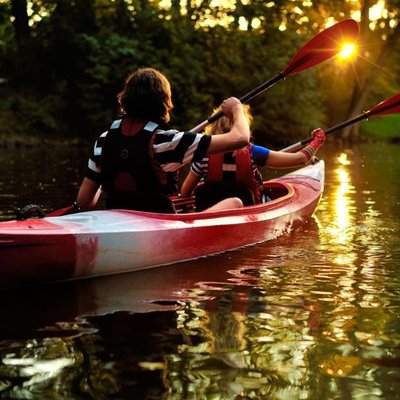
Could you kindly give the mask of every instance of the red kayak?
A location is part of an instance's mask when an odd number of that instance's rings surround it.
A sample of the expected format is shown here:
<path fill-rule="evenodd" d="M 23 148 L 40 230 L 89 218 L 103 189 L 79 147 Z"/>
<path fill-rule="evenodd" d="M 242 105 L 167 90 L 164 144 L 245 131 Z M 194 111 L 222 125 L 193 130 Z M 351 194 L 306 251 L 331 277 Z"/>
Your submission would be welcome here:
<path fill-rule="evenodd" d="M 123 210 L 104 210 L 85 212 L 62 216 L 19 221 L 0 222 L 0 287 L 21 286 L 56 281 L 89 277 L 145 269 L 194 259 L 273 239 L 289 232 L 295 227 L 309 221 L 317 206 L 323 190 L 324 180 L 324 162 L 321 161 L 280 177 L 263 183 L 272 200 L 266 203 L 235 209 L 219 211 L 164 214 Z M 178 208 L 180 201 L 176 200 Z"/>

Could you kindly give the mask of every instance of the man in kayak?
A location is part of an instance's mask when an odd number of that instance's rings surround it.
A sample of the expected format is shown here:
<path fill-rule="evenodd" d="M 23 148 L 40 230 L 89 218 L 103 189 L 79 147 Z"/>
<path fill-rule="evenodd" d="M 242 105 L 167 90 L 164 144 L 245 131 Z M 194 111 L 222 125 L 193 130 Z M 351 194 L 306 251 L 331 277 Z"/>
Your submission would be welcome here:
<path fill-rule="evenodd" d="M 166 77 L 160 72 L 152 68 L 141 68 L 129 75 L 122 91 L 118 96 L 123 116 L 113 122 L 109 130 L 103 133 L 96 141 L 88 163 L 87 171 L 79 190 L 76 205 L 80 210 L 88 210 L 94 208 L 102 191 L 106 192 L 106 208 L 118 208 L 159 212 L 174 212 L 174 207 L 169 197 L 177 187 L 177 172 L 183 165 L 201 160 L 207 155 L 239 149 L 249 144 L 250 136 L 250 129 L 240 101 L 233 97 L 226 99 L 221 105 L 221 109 L 230 123 L 230 129 L 224 134 L 213 137 L 191 132 L 179 132 L 166 126 L 170 119 L 170 111 L 173 107 L 170 84 Z"/>
<path fill-rule="evenodd" d="M 262 187 L 263 180 L 259 168 L 265 167 L 278 168 L 290 168 L 307 164 L 323 144 L 325 140 L 325 132 L 321 129 L 315 129 L 312 133 L 313 140 L 303 149 L 295 153 L 290 153 L 270 150 L 264 147 L 251 144 L 244 148 L 236 151 L 210 155 L 205 156 L 201 161 L 193 161 L 189 173 L 182 185 L 181 192 L 182 197 L 190 197 L 196 187 L 196 211 L 203 211 L 222 199 L 226 199 L 220 208 L 230 208 L 261 203 L 267 200 Z M 231 130 L 231 122 L 225 116 L 206 127 L 206 134 L 215 137 Z M 244 105 L 245 116 L 250 126 L 252 120 L 249 105 Z M 202 177 L 205 184 L 197 186 Z M 242 204 L 238 203 L 236 196 L 242 200 Z"/>

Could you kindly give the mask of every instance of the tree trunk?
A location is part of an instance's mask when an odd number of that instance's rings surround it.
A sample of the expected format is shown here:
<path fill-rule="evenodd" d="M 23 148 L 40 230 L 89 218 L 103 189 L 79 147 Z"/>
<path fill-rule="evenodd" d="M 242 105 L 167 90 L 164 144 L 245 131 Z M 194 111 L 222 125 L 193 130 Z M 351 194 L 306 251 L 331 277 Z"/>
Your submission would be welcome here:
<path fill-rule="evenodd" d="M 12 6 L 12 14 L 14 18 L 13 24 L 15 35 L 17 45 L 19 50 L 22 50 L 25 44 L 29 43 L 30 37 L 30 33 L 29 20 L 27 12 L 27 0 L 12 0 L 11 4 Z"/>

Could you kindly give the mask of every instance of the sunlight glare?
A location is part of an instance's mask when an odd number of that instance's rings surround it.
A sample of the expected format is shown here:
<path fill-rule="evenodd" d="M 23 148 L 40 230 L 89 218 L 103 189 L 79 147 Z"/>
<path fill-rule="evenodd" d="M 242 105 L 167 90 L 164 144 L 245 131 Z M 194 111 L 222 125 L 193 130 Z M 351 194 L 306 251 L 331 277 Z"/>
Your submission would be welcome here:
<path fill-rule="evenodd" d="M 343 44 L 341 52 L 339 53 L 339 57 L 343 59 L 348 59 L 354 56 L 356 48 L 355 44 L 353 43 L 346 43 L 344 44 Z"/>
<path fill-rule="evenodd" d="M 349 203 L 347 195 L 350 190 L 350 178 L 347 172 L 344 168 L 339 168 L 336 170 L 338 178 L 340 184 L 337 190 L 335 203 L 336 207 L 336 223 L 339 228 L 341 234 L 338 235 L 339 242 L 345 242 L 347 238 L 347 234 L 346 233 L 349 226 Z"/>
<path fill-rule="evenodd" d="M 376 4 L 370 7 L 369 12 L 369 18 L 371 21 L 375 21 L 379 19 L 383 16 L 385 9 L 385 1 L 383 0 L 379 0 Z"/>
<path fill-rule="evenodd" d="M 346 168 L 350 163 L 346 154 L 342 152 L 338 157 L 338 161 L 339 165 L 335 172 L 336 172 L 338 185 L 336 192 L 334 194 L 334 220 L 332 226 L 328 227 L 327 231 L 332 235 L 332 239 L 338 244 L 345 245 L 349 245 L 354 237 L 355 232 L 353 228 L 351 212 L 354 202 L 351 198 L 351 194 L 354 192 L 354 188 L 351 182 L 351 178 Z M 336 262 L 341 265 L 349 262 L 353 255 L 347 254 L 341 254 L 337 257 Z"/>
<path fill-rule="evenodd" d="M 340 165 L 350 165 L 351 163 L 348 158 L 346 153 L 341 153 L 338 157 L 338 161 Z"/>

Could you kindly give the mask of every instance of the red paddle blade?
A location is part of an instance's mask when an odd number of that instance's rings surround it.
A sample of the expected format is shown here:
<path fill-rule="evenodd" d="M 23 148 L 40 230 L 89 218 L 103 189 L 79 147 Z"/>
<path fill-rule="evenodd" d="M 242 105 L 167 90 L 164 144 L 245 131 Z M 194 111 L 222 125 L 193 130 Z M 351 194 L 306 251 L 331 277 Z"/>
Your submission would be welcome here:
<path fill-rule="evenodd" d="M 281 72 L 285 76 L 297 73 L 305 69 L 309 68 L 326 60 L 338 54 L 342 49 L 343 42 L 355 42 L 358 36 L 359 29 L 357 23 L 352 19 L 347 19 L 336 24 L 324 30 L 308 41 L 298 52 L 289 63 Z"/>
<path fill-rule="evenodd" d="M 390 114 L 395 113 L 399 113 L 400 111 L 400 93 L 388 99 L 381 102 L 370 110 L 364 113 L 368 116 Z"/>

